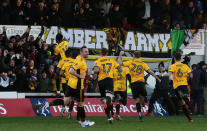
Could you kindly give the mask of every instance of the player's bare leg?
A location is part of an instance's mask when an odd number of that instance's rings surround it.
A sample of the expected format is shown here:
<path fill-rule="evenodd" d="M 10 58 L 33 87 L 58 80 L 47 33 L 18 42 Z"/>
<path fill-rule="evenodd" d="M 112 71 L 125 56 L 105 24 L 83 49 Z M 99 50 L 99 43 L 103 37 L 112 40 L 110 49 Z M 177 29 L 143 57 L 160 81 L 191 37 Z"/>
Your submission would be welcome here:
<path fill-rule="evenodd" d="M 106 93 L 106 102 L 107 108 L 106 106 L 105 112 L 107 116 L 108 120 L 110 124 L 113 123 L 113 117 L 111 116 L 111 112 L 113 109 L 112 98 L 113 100 L 113 94 L 109 93 Z"/>
<path fill-rule="evenodd" d="M 193 123 L 193 121 L 191 117 L 190 118 L 190 114 L 187 106 L 189 105 L 185 104 L 188 103 L 188 98 L 183 98 L 180 100 L 180 104 L 182 107 L 182 109 L 185 115 L 188 119 L 190 123 Z M 185 102 L 185 101 L 186 101 L 187 102 Z"/>
<path fill-rule="evenodd" d="M 137 98 L 136 99 L 136 107 L 139 118 L 141 122 L 143 122 L 143 118 L 141 108 L 142 108 L 143 98 L 141 97 Z"/>

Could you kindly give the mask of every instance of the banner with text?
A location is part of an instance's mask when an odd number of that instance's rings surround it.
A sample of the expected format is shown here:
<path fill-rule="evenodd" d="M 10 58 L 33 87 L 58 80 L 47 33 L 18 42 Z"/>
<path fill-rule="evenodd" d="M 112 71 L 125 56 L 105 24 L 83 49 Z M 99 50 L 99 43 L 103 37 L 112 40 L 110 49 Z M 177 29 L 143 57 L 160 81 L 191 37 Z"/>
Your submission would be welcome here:
<path fill-rule="evenodd" d="M 78 49 L 84 45 L 86 45 L 90 50 L 90 55 L 98 55 L 100 51 L 103 47 L 109 49 L 109 56 L 118 56 L 120 50 L 124 50 L 126 52 L 125 55 L 127 57 L 131 57 L 133 51 L 138 51 L 142 52 L 142 57 L 151 58 L 171 58 L 171 38 L 170 33 L 154 33 L 152 34 L 140 32 L 136 30 L 132 31 L 128 31 L 123 29 L 117 28 L 107 28 L 100 30 L 85 29 L 65 28 L 60 28 L 55 26 L 49 27 L 51 28 L 44 27 L 44 33 L 42 39 L 48 44 L 56 44 L 56 37 L 57 33 L 61 33 L 64 37 L 65 40 L 69 41 L 69 47 Z M 10 25 L 5 27 L 7 28 L 6 32 L 8 37 L 19 35 L 23 35 L 28 26 L 14 26 Z M 41 26 L 31 26 L 30 35 L 33 35 L 35 39 L 41 31 Z M 3 25 L 0 25 L 0 33 L 2 33 L 2 29 Z"/>
<path fill-rule="evenodd" d="M 47 108 L 43 111 L 40 109 L 35 108 L 34 109 L 35 105 L 43 104 L 46 102 L 50 102 L 56 99 L 52 98 L 47 99 L 43 98 L 32 98 L 30 99 L 0 99 L 0 117 L 5 117 L 24 116 L 28 117 L 35 116 L 44 116 L 42 117 L 51 116 L 60 116 L 60 111 L 61 113 L 62 106 L 52 106 L 48 108 Z M 99 98 L 86 98 L 85 101 L 85 106 L 86 116 L 105 116 L 104 110 Z M 127 106 L 121 106 L 120 111 L 120 115 L 123 116 L 137 116 L 136 105 L 135 100 L 131 99 L 128 99 L 128 103 Z M 159 116 L 163 116 L 168 115 L 168 113 L 163 105 L 161 101 L 156 101 L 154 105 L 153 114 L 151 115 Z M 148 111 L 148 102 L 143 108 L 142 106 L 142 111 L 143 115 L 146 115 Z M 72 116 L 76 116 L 77 112 L 77 104 L 76 102 L 73 111 Z M 114 107 L 114 113 L 116 109 Z M 69 109 L 67 108 L 66 112 L 68 110 Z"/>

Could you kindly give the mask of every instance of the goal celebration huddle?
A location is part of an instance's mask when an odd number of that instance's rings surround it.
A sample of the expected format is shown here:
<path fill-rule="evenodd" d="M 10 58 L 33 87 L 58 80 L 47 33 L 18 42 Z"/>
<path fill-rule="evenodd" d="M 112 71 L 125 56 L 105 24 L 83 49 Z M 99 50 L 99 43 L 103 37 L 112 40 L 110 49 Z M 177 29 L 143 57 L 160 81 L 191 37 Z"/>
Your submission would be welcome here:
<path fill-rule="evenodd" d="M 149 107 L 148 114 L 149 116 L 152 110 L 152 106 L 156 100 L 160 97 L 162 97 L 167 100 L 170 105 L 172 102 L 169 97 L 169 93 L 164 89 L 169 87 L 169 77 L 173 76 L 172 77 L 173 85 L 173 89 L 179 102 L 180 106 L 187 119 L 191 123 L 193 123 L 189 110 L 190 103 L 189 99 L 188 82 L 188 78 L 192 76 L 190 68 L 186 65 L 181 62 L 181 58 L 182 54 L 179 52 L 175 52 L 173 60 L 174 58 L 175 63 L 170 66 L 168 71 L 163 71 L 164 64 L 160 63 L 158 67 L 159 71 L 154 73 L 149 67 L 146 63 L 142 62 L 141 57 L 141 52 L 134 51 L 132 60 L 123 61 L 122 56 L 124 55 L 124 51 L 120 51 L 119 55 L 116 60 L 114 58 L 108 57 L 108 51 L 106 48 L 102 48 L 100 52 L 100 57 L 94 63 L 93 71 L 91 75 L 93 80 L 97 79 L 98 83 L 99 91 L 101 95 L 101 99 L 100 100 L 104 109 L 106 115 L 106 119 L 111 125 L 116 117 L 117 120 L 122 120 L 120 112 L 120 105 L 127 105 L 127 81 L 129 81 L 132 92 L 133 99 L 135 100 L 138 119 L 140 122 L 144 122 L 144 117 L 142 114 L 142 107 L 147 99 L 147 93 L 145 85 L 145 78 L 144 71 L 151 75 L 156 79 L 156 83 L 154 92 L 151 97 L 149 101 Z M 89 52 L 88 48 L 85 46 L 81 47 L 79 55 L 76 58 L 74 52 L 70 49 L 67 41 L 63 40 L 63 36 L 57 33 L 56 40 L 58 44 L 55 48 L 55 56 L 60 56 L 59 62 L 57 66 L 58 70 L 56 72 L 56 83 L 57 89 L 60 88 L 60 84 L 62 84 L 64 95 L 64 99 L 57 99 L 49 103 L 45 103 L 38 105 L 40 110 L 43 112 L 50 106 L 62 105 L 62 109 L 61 113 L 63 116 L 66 109 L 65 106 L 69 106 L 68 114 L 68 118 L 71 119 L 71 114 L 74 105 L 74 101 L 77 101 L 77 122 L 81 124 L 81 127 L 87 127 L 92 126 L 96 123 L 93 121 L 86 120 L 86 115 L 84 107 L 84 80 L 88 71 L 86 60 L 88 58 Z M 113 110 L 115 106 L 116 111 Z"/>

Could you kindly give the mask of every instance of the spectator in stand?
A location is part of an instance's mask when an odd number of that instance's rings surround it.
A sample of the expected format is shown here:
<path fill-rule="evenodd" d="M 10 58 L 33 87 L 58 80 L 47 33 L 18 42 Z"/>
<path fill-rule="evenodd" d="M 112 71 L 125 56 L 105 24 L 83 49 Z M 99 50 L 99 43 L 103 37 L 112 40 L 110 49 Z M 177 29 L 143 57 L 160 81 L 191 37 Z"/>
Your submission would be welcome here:
<path fill-rule="evenodd" d="M 195 22 L 195 28 L 197 28 L 198 29 L 199 27 L 200 29 L 203 21 L 203 11 L 200 11 L 197 15 L 196 13 Z"/>
<path fill-rule="evenodd" d="M 170 32 L 171 28 L 170 30 L 170 25 L 169 21 L 166 20 L 168 19 L 163 19 L 161 25 L 161 29 L 160 27 L 161 30 L 160 31 L 166 32 Z"/>
<path fill-rule="evenodd" d="M 1 17 L 0 21 L 0 25 L 9 25 L 11 21 L 10 18 L 10 10 L 7 0 L 3 0 L 2 3 L 0 3 L 1 4 L 0 9 L 0 17 Z"/>
<path fill-rule="evenodd" d="M 186 28 L 190 28 L 194 27 L 195 15 L 195 8 L 192 1 L 189 1 L 188 4 L 189 5 L 185 8 L 184 13 L 184 19 L 186 27 Z"/>
<path fill-rule="evenodd" d="M 134 4 L 132 1 L 131 9 L 128 10 L 130 10 L 128 16 L 129 14 L 130 18 L 128 18 L 130 23 L 131 24 L 135 26 L 136 27 L 140 27 L 142 26 L 139 26 L 143 24 L 143 20 L 142 18 L 144 17 L 146 8 L 145 5 L 145 0 L 140 0 L 136 2 L 134 0 Z M 135 24 L 134 22 L 135 20 Z M 130 22 L 131 21 L 133 22 Z"/>
<path fill-rule="evenodd" d="M 30 91 L 37 91 L 37 69 L 33 69 L 32 72 L 31 74 L 30 72 L 29 81 L 29 87 Z"/>
<path fill-rule="evenodd" d="M 14 75 L 10 70 L 8 75 L 7 71 L 3 71 L 3 72 L 0 76 L 0 91 L 10 91 L 14 90 L 13 85 L 16 79 L 15 73 Z"/>
<path fill-rule="evenodd" d="M 80 8 L 79 15 L 78 13 L 75 17 L 75 23 L 74 21 L 75 27 L 84 28 L 88 28 L 88 22 L 89 22 L 87 17 L 84 11 L 85 11 L 84 8 Z"/>
<path fill-rule="evenodd" d="M 161 19 L 164 20 L 165 20 L 169 23 L 171 20 L 171 14 L 170 16 L 171 12 L 171 7 L 170 0 L 163 0 L 163 2 L 161 4 Z"/>
<path fill-rule="evenodd" d="M 20 0 L 18 0 L 16 1 L 16 5 L 13 9 L 12 7 L 11 15 L 12 19 L 11 17 L 12 21 L 12 24 L 17 25 L 24 25 L 24 9 L 22 5 L 22 1 Z"/>
<path fill-rule="evenodd" d="M 39 85 L 38 87 L 39 91 L 44 92 L 52 91 L 51 90 L 50 84 L 50 80 L 47 76 L 47 73 L 44 71 L 38 79 Z"/>
<path fill-rule="evenodd" d="M 143 24 L 143 31 L 146 32 L 151 32 L 152 33 L 158 29 L 158 26 L 154 24 L 154 19 L 153 18 L 149 18 L 146 23 Z"/>
<path fill-rule="evenodd" d="M 122 27 L 123 21 L 124 18 L 119 9 L 119 5 L 114 5 L 114 6 L 109 15 L 109 16 L 111 27 Z"/>
<path fill-rule="evenodd" d="M 179 29 L 177 30 L 181 29 L 179 22 L 178 24 L 177 22 L 174 28 L 175 29 Z"/>
<path fill-rule="evenodd" d="M 48 12 L 46 8 L 45 9 L 45 5 L 42 1 L 41 4 L 40 2 L 37 10 L 37 14 L 36 18 L 37 16 L 37 21 L 38 25 L 44 25 L 42 24 L 46 25 L 48 20 Z"/>
<path fill-rule="evenodd" d="M 20 63 L 17 65 L 15 65 L 15 58 L 11 56 L 12 55 L 8 53 L 8 50 L 4 50 L 3 56 L 1 60 L 1 64 L 3 68 L 3 70 L 10 70 L 14 72 L 17 71 L 15 70 L 19 68 L 23 65 L 23 61 L 22 57 L 20 58 L 19 56 L 17 59 L 19 58 L 21 62 L 22 63 Z M 10 61 L 8 62 L 5 61 Z"/>
<path fill-rule="evenodd" d="M 203 12 L 203 6 L 202 1 L 198 0 L 194 0 L 195 8 L 195 13 L 196 15 L 202 12 Z"/>
<path fill-rule="evenodd" d="M 80 9 L 84 7 L 84 0 L 77 0 L 77 1 L 74 5 L 73 11 L 74 13 L 73 12 L 74 16 L 78 14 L 79 14 L 80 10 Z"/>
<path fill-rule="evenodd" d="M 108 17 L 107 17 L 104 9 L 101 9 L 96 19 L 96 24 L 95 24 L 97 29 L 102 29 L 108 27 Z"/>
<path fill-rule="evenodd" d="M 85 5 L 85 9 L 84 10 L 88 23 L 88 27 L 86 28 L 92 28 L 90 27 L 95 26 L 95 21 L 94 23 L 95 19 L 95 12 L 94 11 L 90 6 L 89 2 L 86 2 Z"/>
<path fill-rule="evenodd" d="M 145 0 L 145 13 L 143 17 L 141 18 L 145 20 L 146 20 L 150 18 L 151 16 L 150 15 L 151 9 L 150 0 Z"/>
<path fill-rule="evenodd" d="M 153 23 L 158 24 L 160 24 L 161 10 L 161 6 L 158 0 L 153 0 L 150 4 L 151 7 L 150 12 L 150 16 L 153 18 L 155 22 Z"/>
<path fill-rule="evenodd" d="M 181 4 L 181 0 L 176 0 L 176 1 L 175 5 L 172 5 L 172 26 L 174 27 L 176 23 L 179 23 L 182 27 L 181 23 L 183 19 L 183 13 L 182 15 L 183 10 L 183 6 Z"/>
<path fill-rule="evenodd" d="M 37 16 L 36 9 L 33 5 L 32 7 L 32 3 L 29 1 L 27 1 L 26 6 L 24 10 L 24 19 L 25 23 L 24 21 L 25 25 L 37 25 L 36 14 Z"/>
<path fill-rule="evenodd" d="M 16 78 L 17 78 L 15 83 L 15 87 L 17 91 L 24 92 L 29 90 L 28 87 L 28 76 L 26 72 L 26 67 L 24 66 L 22 66 L 20 70 L 17 70 Z"/>
<path fill-rule="evenodd" d="M 61 25 L 62 21 L 61 11 L 60 13 L 59 8 L 59 4 L 58 3 L 54 3 L 54 5 L 53 3 L 50 12 L 49 10 L 48 21 L 48 25 L 51 26 L 57 26 Z"/>
<path fill-rule="evenodd" d="M 202 25 L 202 29 L 203 29 L 207 30 L 207 23 L 203 23 Z"/>
<path fill-rule="evenodd" d="M 112 4 L 111 0 L 100 0 L 99 4 L 99 8 L 104 10 L 107 16 L 109 14 Z"/>

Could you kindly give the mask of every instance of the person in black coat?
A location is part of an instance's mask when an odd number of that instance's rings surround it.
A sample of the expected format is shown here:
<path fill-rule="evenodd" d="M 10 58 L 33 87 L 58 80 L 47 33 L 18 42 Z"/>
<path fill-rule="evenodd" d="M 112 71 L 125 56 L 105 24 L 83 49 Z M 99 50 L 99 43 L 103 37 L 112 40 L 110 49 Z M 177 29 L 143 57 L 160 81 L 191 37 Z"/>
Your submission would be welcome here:
<path fill-rule="evenodd" d="M 124 18 L 122 14 L 119 9 L 119 5 L 115 5 L 112 11 L 110 12 L 109 17 L 110 19 L 111 27 L 122 27 L 123 22 L 123 18 Z"/>
<path fill-rule="evenodd" d="M 30 1 L 28 1 L 24 10 L 24 21 L 25 25 L 32 25 L 37 24 L 37 20 L 35 18 L 36 14 L 36 10 L 34 6 L 33 7 Z"/>
<path fill-rule="evenodd" d="M 108 20 L 107 22 L 108 17 L 107 17 L 104 9 L 101 9 L 99 14 L 98 15 L 96 20 L 96 24 L 95 24 L 97 29 L 102 29 L 108 27 Z"/>
<path fill-rule="evenodd" d="M 167 74 L 167 72 L 168 71 L 164 70 L 164 63 L 162 62 L 158 64 L 159 71 L 156 71 L 155 74 L 161 79 L 161 83 L 160 84 L 157 80 L 156 83 L 155 88 L 153 93 L 150 99 L 149 104 L 149 108 L 148 113 L 149 115 L 152 111 L 153 104 L 154 104 L 157 99 L 162 98 L 163 98 L 164 101 L 166 106 L 168 107 L 168 111 L 170 115 L 174 115 L 175 111 L 175 108 L 173 103 L 170 97 L 169 92 L 170 91 L 169 84 L 169 77 L 163 77 L 164 74 Z"/>
<path fill-rule="evenodd" d="M 0 6 L 0 18 L 1 16 L 0 21 L 0 25 L 9 25 L 10 23 L 10 9 L 6 0 L 5 0 L 1 3 L 3 4 Z"/>
<path fill-rule="evenodd" d="M 22 5 L 22 2 L 19 0 L 16 2 L 16 5 L 13 9 L 11 13 L 12 19 L 12 24 L 17 25 L 23 25 L 24 23 L 24 9 Z"/>

